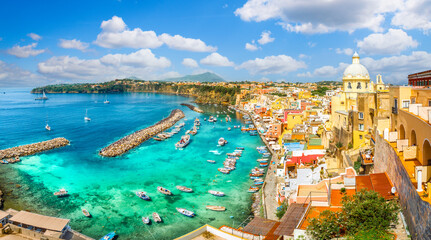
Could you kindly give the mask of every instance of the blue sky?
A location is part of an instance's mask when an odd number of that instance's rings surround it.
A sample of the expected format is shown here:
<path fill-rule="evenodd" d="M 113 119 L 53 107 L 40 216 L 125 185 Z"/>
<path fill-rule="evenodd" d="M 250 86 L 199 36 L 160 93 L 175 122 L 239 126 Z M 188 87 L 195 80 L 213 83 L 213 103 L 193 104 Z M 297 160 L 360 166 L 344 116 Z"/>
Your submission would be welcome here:
<path fill-rule="evenodd" d="M 200 73 L 208 71 L 214 72 L 231 81 L 241 80 L 307 82 L 326 80 L 340 80 L 345 67 L 350 63 L 353 52 L 358 51 L 361 57 L 361 63 L 368 67 L 372 81 L 377 74 L 382 74 L 386 83 L 404 84 L 409 73 L 431 69 L 431 42 L 429 36 L 431 25 L 431 0 L 358 0 L 354 1 L 336 0 L 327 1 L 315 0 L 300 1 L 296 0 L 267 0 L 155 1 L 132 0 L 78 1 L 18 1 L 3 2 L 0 14 L 0 87 L 36 86 L 58 83 L 85 82 L 98 82 L 133 76 L 142 79 L 158 79 Z"/>

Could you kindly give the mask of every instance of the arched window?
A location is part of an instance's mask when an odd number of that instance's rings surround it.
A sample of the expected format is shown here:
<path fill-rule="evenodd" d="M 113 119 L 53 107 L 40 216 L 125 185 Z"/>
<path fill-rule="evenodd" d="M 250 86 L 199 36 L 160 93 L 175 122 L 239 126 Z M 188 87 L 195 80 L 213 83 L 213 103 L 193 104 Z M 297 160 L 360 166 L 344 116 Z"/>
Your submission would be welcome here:
<path fill-rule="evenodd" d="M 358 82 L 357 87 L 357 89 L 361 89 L 362 87 L 361 88 L 361 84 L 362 83 Z"/>
<path fill-rule="evenodd" d="M 348 87 L 346 88 L 351 89 L 352 89 L 351 82 L 348 82 Z"/>
<path fill-rule="evenodd" d="M 365 88 L 368 89 L 368 83 L 366 83 Z"/>

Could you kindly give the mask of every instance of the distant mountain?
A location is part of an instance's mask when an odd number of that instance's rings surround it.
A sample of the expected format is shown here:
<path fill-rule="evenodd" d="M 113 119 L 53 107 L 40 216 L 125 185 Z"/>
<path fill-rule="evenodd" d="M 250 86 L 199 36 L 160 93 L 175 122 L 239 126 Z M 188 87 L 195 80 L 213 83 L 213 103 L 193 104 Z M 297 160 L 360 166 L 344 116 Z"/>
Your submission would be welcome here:
<path fill-rule="evenodd" d="M 213 73 L 208 72 L 204 73 L 195 75 L 187 75 L 183 77 L 174 78 L 170 78 L 162 80 L 161 81 L 180 82 L 227 82 L 223 78 Z"/>

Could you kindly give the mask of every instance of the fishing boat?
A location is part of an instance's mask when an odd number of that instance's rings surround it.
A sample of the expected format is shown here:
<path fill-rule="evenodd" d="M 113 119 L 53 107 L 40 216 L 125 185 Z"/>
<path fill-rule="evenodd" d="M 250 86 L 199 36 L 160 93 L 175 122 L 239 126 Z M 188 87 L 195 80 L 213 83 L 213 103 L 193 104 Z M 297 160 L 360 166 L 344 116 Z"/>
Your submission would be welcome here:
<path fill-rule="evenodd" d="M 84 119 L 86 121 L 91 121 L 91 118 L 88 117 L 88 110 L 86 110 L 86 113 Z"/>
<path fill-rule="evenodd" d="M 264 175 L 263 173 L 252 173 L 251 172 L 250 177 L 260 177 Z"/>
<path fill-rule="evenodd" d="M 250 193 L 254 193 L 258 191 L 259 191 L 259 187 L 250 187 L 248 191 Z"/>
<path fill-rule="evenodd" d="M 212 160 L 207 160 L 207 162 L 215 164 L 213 163 L 216 163 L 216 161 Z"/>
<path fill-rule="evenodd" d="M 236 149 L 241 150 L 245 150 L 245 148 L 243 147 L 236 147 Z"/>
<path fill-rule="evenodd" d="M 266 157 L 270 157 L 272 155 L 269 153 L 265 153 L 261 156 Z"/>
<path fill-rule="evenodd" d="M 82 209 L 82 212 L 86 217 L 91 218 L 92 216 L 89 212 L 88 210 L 84 209 Z"/>
<path fill-rule="evenodd" d="M 157 223 L 163 222 L 162 221 L 162 220 L 158 213 L 157 212 L 153 212 L 152 214 L 153 220 Z"/>
<path fill-rule="evenodd" d="M 177 189 L 181 191 L 189 193 L 193 192 L 193 189 L 183 186 L 178 186 L 180 185 L 176 186 Z"/>
<path fill-rule="evenodd" d="M 207 205 L 206 208 L 213 211 L 225 211 L 226 209 L 225 207 L 221 206 L 219 206 Z"/>
<path fill-rule="evenodd" d="M 266 162 L 270 159 L 266 159 L 262 158 L 263 159 L 257 159 L 257 162 Z"/>
<path fill-rule="evenodd" d="M 60 189 L 60 190 L 54 193 L 54 196 L 61 197 L 67 196 L 68 195 L 68 191 L 64 189 Z"/>
<path fill-rule="evenodd" d="M 190 140 L 190 135 L 186 134 L 187 135 L 183 135 L 180 140 L 181 141 L 178 141 L 175 145 L 175 147 L 179 148 L 183 148 L 187 146 L 189 144 Z"/>
<path fill-rule="evenodd" d="M 218 168 L 218 171 L 224 173 L 225 174 L 229 174 L 231 170 L 226 168 Z"/>
<path fill-rule="evenodd" d="M 223 146 L 228 142 L 223 138 L 220 138 L 218 141 L 218 145 Z"/>
<path fill-rule="evenodd" d="M 51 127 L 47 124 L 46 124 L 45 128 L 47 131 L 51 131 Z"/>
<path fill-rule="evenodd" d="M 152 199 L 145 193 L 147 192 L 139 191 L 135 193 L 137 194 L 136 195 L 140 198 L 144 200 L 147 200 L 148 201 Z"/>
<path fill-rule="evenodd" d="M 256 181 L 255 179 L 254 184 L 254 185 L 258 186 L 259 185 L 263 185 L 264 182 L 262 181 Z"/>
<path fill-rule="evenodd" d="M 161 141 L 166 140 L 158 137 L 153 137 L 153 139 L 157 141 Z"/>
<path fill-rule="evenodd" d="M 143 223 L 149 225 L 151 222 L 150 218 L 148 217 L 142 217 L 142 219 Z"/>
<path fill-rule="evenodd" d="M 105 235 L 105 236 L 100 239 L 101 240 L 111 240 L 115 238 L 116 234 L 115 232 L 112 232 Z"/>
<path fill-rule="evenodd" d="M 259 167 L 267 167 L 268 165 L 267 161 L 266 163 L 261 162 L 259 165 L 261 166 Z"/>
<path fill-rule="evenodd" d="M 219 191 L 209 190 L 208 193 L 213 194 L 211 195 L 222 197 L 220 196 L 225 196 L 225 194 L 224 193 Z"/>
<path fill-rule="evenodd" d="M 196 118 L 194 122 L 195 127 L 196 126 L 200 126 L 200 122 L 199 118 Z"/>
<path fill-rule="evenodd" d="M 257 136 L 257 133 L 253 132 L 248 134 L 251 136 Z"/>
<path fill-rule="evenodd" d="M 165 195 L 173 195 L 171 191 L 165 188 L 158 186 L 157 189 L 159 192 Z"/>
<path fill-rule="evenodd" d="M 8 164 L 9 162 L 8 161 L 3 159 L 4 160 L 0 160 L 0 163 L 3 164 Z"/>
<path fill-rule="evenodd" d="M 38 97 L 34 99 L 36 100 L 48 100 L 48 98 L 45 94 L 45 92 L 43 89 L 42 97 Z"/>
<path fill-rule="evenodd" d="M 194 217 L 195 215 L 195 213 L 186 209 L 182 208 L 176 208 L 177 211 L 182 214 L 188 217 Z"/>

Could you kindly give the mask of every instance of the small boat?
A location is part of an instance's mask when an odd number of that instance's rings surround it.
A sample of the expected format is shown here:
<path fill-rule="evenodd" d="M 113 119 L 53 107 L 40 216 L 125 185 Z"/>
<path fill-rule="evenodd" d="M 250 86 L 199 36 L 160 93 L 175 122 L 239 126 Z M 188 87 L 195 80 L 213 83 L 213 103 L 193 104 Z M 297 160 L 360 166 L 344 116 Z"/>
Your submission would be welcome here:
<path fill-rule="evenodd" d="M 139 191 L 135 193 L 137 194 L 136 195 L 140 198 L 144 200 L 147 200 L 148 201 L 152 199 L 145 193 L 147 192 Z"/>
<path fill-rule="evenodd" d="M 223 138 L 220 138 L 218 141 L 218 145 L 223 146 L 228 142 Z"/>
<path fill-rule="evenodd" d="M 48 100 L 48 98 L 45 94 L 45 92 L 43 89 L 43 93 L 42 97 L 38 97 L 34 99 L 36 100 Z"/>
<path fill-rule="evenodd" d="M 228 127 L 228 131 L 232 130 L 230 129 L 232 128 Z"/>
<path fill-rule="evenodd" d="M 270 160 L 268 159 L 257 159 L 257 162 L 267 162 Z"/>
<path fill-rule="evenodd" d="M 194 217 L 195 215 L 195 213 L 186 209 L 182 208 L 176 208 L 177 211 L 182 214 L 188 217 Z"/>
<path fill-rule="evenodd" d="M 105 98 L 104 104 L 110 104 L 110 101 L 107 100 L 107 98 Z"/>
<path fill-rule="evenodd" d="M 88 210 L 84 209 L 82 209 L 82 212 L 86 217 L 91 218 L 92 216 L 89 212 Z"/>
<path fill-rule="evenodd" d="M 115 232 L 112 232 L 105 235 L 105 236 L 100 239 L 101 240 L 111 240 L 115 238 L 116 234 Z"/>
<path fill-rule="evenodd" d="M 151 222 L 150 218 L 148 217 L 142 217 L 142 219 L 143 223 L 149 225 Z"/>
<path fill-rule="evenodd" d="M 225 196 L 225 194 L 224 193 L 219 191 L 209 190 L 208 193 L 213 194 L 211 195 L 222 197 L 220 196 Z"/>
<path fill-rule="evenodd" d="M 194 125 L 199 126 L 200 126 L 200 122 L 199 118 L 196 118 L 194 122 Z"/>
<path fill-rule="evenodd" d="M 245 150 L 245 148 L 243 147 L 236 147 L 236 149 L 241 150 Z"/>
<path fill-rule="evenodd" d="M 87 113 L 88 113 L 87 109 L 86 112 L 84 119 L 86 121 L 91 121 L 91 118 L 89 118 Z"/>
<path fill-rule="evenodd" d="M 226 168 L 218 168 L 218 172 L 219 171 L 225 174 L 229 174 L 231 170 Z"/>
<path fill-rule="evenodd" d="M 45 128 L 47 131 L 51 131 L 51 127 L 47 124 L 46 124 Z"/>
<path fill-rule="evenodd" d="M 4 160 L 0 160 L 0 163 L 3 164 L 8 164 L 9 162 L 8 161 L 3 159 Z"/>
<path fill-rule="evenodd" d="M 248 191 L 250 193 L 254 193 L 258 191 L 259 191 L 259 187 L 250 187 Z"/>
<path fill-rule="evenodd" d="M 216 163 L 216 161 L 212 160 L 207 160 L 207 162 L 215 164 L 213 163 Z"/>
<path fill-rule="evenodd" d="M 164 139 L 157 137 L 153 137 L 154 140 L 159 141 L 163 141 Z"/>
<path fill-rule="evenodd" d="M 153 212 L 152 214 L 153 220 L 157 223 L 163 222 L 162 221 L 162 220 L 158 213 L 157 212 Z"/>
<path fill-rule="evenodd" d="M 219 206 L 207 205 L 206 208 L 213 211 L 225 211 L 226 209 L 225 207 L 221 206 Z"/>
<path fill-rule="evenodd" d="M 64 189 L 60 189 L 60 190 L 54 193 L 54 196 L 61 197 L 67 196 L 68 195 L 68 191 Z"/>
<path fill-rule="evenodd" d="M 186 134 L 187 135 L 183 135 L 180 140 L 181 141 L 178 141 L 175 145 L 175 147 L 179 148 L 183 148 L 187 146 L 189 144 L 190 140 L 190 135 Z"/>
<path fill-rule="evenodd" d="M 257 136 L 257 133 L 251 133 L 248 135 L 253 136 Z"/>
<path fill-rule="evenodd" d="M 185 187 L 186 186 L 176 186 L 177 189 L 181 191 L 189 193 L 193 192 L 193 189 Z"/>
<path fill-rule="evenodd" d="M 250 177 L 260 177 L 264 175 L 263 173 L 252 173 L 251 172 Z"/>
<path fill-rule="evenodd" d="M 254 184 L 255 185 L 259 186 L 257 185 L 263 185 L 264 182 L 262 181 L 256 181 L 255 179 Z"/>
<path fill-rule="evenodd" d="M 204 122 L 205 121 L 208 119 L 204 118 Z"/>
<path fill-rule="evenodd" d="M 165 188 L 158 186 L 157 189 L 159 192 L 165 195 L 173 195 L 171 191 Z"/>
<path fill-rule="evenodd" d="M 261 162 L 260 165 L 260 167 L 267 167 L 268 165 L 267 161 L 266 163 Z"/>

